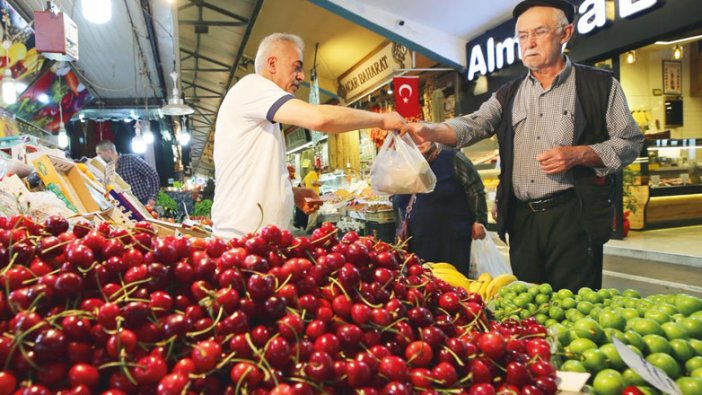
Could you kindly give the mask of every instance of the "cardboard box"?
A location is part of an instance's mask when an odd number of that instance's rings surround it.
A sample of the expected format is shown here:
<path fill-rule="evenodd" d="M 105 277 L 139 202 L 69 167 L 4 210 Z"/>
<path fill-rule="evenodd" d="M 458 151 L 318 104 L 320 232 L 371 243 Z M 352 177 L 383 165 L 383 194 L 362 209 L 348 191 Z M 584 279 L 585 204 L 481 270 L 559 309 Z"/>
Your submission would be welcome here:
<path fill-rule="evenodd" d="M 106 164 L 98 157 L 95 157 L 88 160 L 86 164 L 91 172 L 102 182 L 104 182 Z M 130 192 L 131 188 L 129 184 L 125 181 L 115 172 L 113 180 L 112 179 L 113 187 L 119 192 Z"/>
<path fill-rule="evenodd" d="M 160 220 L 152 219 L 147 219 L 145 220 L 153 225 L 159 237 L 163 237 L 173 235 L 187 235 L 195 237 L 206 238 L 212 236 L 212 234 L 204 230 L 198 228 L 182 226 L 182 224 L 172 223 Z"/>
<path fill-rule="evenodd" d="M 85 183 L 81 174 L 75 163 L 69 160 L 46 155 L 43 155 L 32 162 L 40 177 L 50 191 L 53 187 L 58 187 L 65 197 L 79 213 L 84 213 L 100 211 L 100 207 L 93 198 Z"/>

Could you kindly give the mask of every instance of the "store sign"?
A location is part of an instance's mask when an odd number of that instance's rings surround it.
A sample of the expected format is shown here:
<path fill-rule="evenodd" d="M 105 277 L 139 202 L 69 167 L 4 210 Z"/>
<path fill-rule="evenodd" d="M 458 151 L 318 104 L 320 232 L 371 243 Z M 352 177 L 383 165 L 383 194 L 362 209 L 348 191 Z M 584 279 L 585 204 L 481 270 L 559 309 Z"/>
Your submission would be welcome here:
<path fill-rule="evenodd" d="M 391 42 L 383 45 L 349 70 L 340 76 L 338 80 L 339 87 L 337 93 L 348 102 L 354 101 L 360 97 L 372 91 L 387 81 L 396 68 L 405 68 L 405 62 L 409 59 L 407 48 Z"/>
<path fill-rule="evenodd" d="M 521 57 L 517 40 L 514 36 L 514 20 L 509 20 L 481 37 L 468 43 L 467 48 L 468 67 L 467 76 L 468 80 L 472 81 L 480 75 L 487 75 L 515 63 L 516 59 Z M 663 4 L 663 0 L 584 0 L 577 9 L 579 16 L 576 26 L 577 33 L 581 35 L 588 35 L 611 24 L 615 18 L 615 3 L 620 18 L 634 18 Z"/>

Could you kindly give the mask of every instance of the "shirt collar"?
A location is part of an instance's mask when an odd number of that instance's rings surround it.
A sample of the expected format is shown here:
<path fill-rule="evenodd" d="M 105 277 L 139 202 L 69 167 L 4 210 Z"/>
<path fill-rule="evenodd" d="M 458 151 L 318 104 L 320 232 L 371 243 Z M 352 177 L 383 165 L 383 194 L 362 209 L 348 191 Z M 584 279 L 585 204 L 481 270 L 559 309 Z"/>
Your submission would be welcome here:
<path fill-rule="evenodd" d="M 555 87 L 565 82 L 570 75 L 573 68 L 572 63 L 570 59 L 567 55 L 563 55 L 565 61 L 565 65 L 563 69 L 555 78 L 551 88 Z M 527 80 L 533 83 L 538 83 L 538 80 L 534 77 L 530 71 L 527 74 Z"/>

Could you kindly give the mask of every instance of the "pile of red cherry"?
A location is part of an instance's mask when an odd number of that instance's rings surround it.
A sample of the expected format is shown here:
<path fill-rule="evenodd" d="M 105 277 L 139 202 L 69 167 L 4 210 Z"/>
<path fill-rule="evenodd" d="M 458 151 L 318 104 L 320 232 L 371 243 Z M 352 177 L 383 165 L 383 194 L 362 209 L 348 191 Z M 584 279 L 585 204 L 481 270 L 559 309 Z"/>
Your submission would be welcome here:
<path fill-rule="evenodd" d="M 481 298 L 434 278 L 415 256 L 376 239 L 350 232 L 339 238 L 333 225 L 325 224 L 309 238 L 294 237 L 288 232 L 269 225 L 256 234 L 226 242 L 217 238 L 156 237 L 150 224 L 143 222 L 130 229 L 116 229 L 105 223 L 95 226 L 83 221 L 70 228 L 65 218 L 53 217 L 41 225 L 24 216 L 0 218 L 0 374 L 0 395 L 83 394 L 353 394 L 555 394 L 556 384 L 545 328 L 532 320 L 499 322 L 488 320 Z"/>

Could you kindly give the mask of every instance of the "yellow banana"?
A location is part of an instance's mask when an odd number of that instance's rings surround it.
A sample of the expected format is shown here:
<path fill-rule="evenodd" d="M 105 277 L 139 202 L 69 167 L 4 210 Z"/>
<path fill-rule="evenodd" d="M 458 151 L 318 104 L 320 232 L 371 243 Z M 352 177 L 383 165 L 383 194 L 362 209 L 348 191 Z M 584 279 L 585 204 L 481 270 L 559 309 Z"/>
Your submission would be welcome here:
<path fill-rule="evenodd" d="M 455 287 L 460 287 L 469 290 L 471 284 L 471 280 L 470 280 L 458 272 L 456 271 L 449 272 L 443 271 L 434 271 L 433 273 L 435 277 L 440 279 Z"/>
<path fill-rule="evenodd" d="M 470 287 L 468 290 L 469 292 L 474 293 L 479 293 L 481 288 L 482 282 L 477 280 L 475 280 L 471 282 Z"/>
<path fill-rule="evenodd" d="M 490 273 L 485 272 L 480 275 L 476 281 L 481 282 L 481 286 L 479 292 L 479 293 L 484 300 L 488 294 L 486 292 L 488 287 L 492 280 L 492 275 L 491 277 Z"/>
<path fill-rule="evenodd" d="M 501 274 L 495 277 L 491 282 L 487 288 L 486 295 L 488 299 L 493 297 L 501 288 L 517 280 L 516 276 L 510 273 L 504 273 L 506 274 Z"/>
<path fill-rule="evenodd" d="M 439 263 L 434 263 L 431 265 L 432 269 L 436 269 L 443 268 L 452 270 L 457 271 L 457 268 L 453 265 L 449 263 L 443 262 L 437 262 Z"/>

